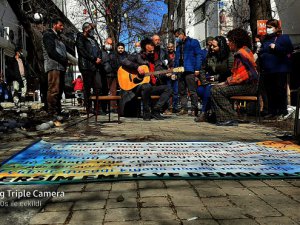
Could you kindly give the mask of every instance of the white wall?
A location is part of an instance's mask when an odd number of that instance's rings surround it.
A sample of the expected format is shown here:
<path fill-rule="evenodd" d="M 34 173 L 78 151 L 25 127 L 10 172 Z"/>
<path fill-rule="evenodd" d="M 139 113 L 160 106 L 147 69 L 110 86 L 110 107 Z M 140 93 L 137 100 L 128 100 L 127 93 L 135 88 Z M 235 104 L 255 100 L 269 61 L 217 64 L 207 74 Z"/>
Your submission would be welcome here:
<path fill-rule="evenodd" d="M 19 26 L 18 19 L 9 5 L 6 0 L 0 0 L 0 18 L 2 18 L 2 20 L 0 20 L 0 66 L 0 73 L 2 70 L 5 77 L 5 56 L 10 56 L 11 58 L 14 54 L 15 45 L 9 40 L 5 37 L 2 36 L 7 34 L 3 34 L 3 28 L 5 27 L 9 27 L 9 30 L 14 32 L 14 38 L 13 42 L 16 43 L 18 39 L 18 30 Z"/>
<path fill-rule="evenodd" d="M 19 23 L 17 18 L 13 11 L 9 5 L 6 0 L 0 0 L 0 18 L 4 17 L 3 18 L 0 22 L 0 28 L 9 27 L 9 32 L 13 32 L 14 34 L 14 38 L 13 42 L 16 43 L 18 39 L 18 33 Z M 14 45 L 12 45 L 12 43 L 5 38 L 0 35 L 0 47 L 4 48 L 4 51 L 6 55 L 8 55 L 12 56 L 14 53 Z M 6 34 L 3 35 L 6 36 Z"/>
<path fill-rule="evenodd" d="M 272 4 L 274 12 L 273 17 L 274 15 L 276 19 L 280 19 L 282 22 L 283 33 L 290 35 L 290 39 L 291 38 L 293 43 L 296 44 L 300 44 L 300 11 L 299 13 L 300 7 L 300 1 L 298 0 L 272 0 Z"/>

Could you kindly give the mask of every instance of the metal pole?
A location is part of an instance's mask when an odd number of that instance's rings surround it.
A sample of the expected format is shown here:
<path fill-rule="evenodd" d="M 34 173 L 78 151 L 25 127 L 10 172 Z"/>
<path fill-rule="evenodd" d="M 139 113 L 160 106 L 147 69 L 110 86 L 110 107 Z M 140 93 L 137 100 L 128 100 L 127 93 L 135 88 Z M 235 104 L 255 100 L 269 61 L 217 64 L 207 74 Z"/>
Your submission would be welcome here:
<path fill-rule="evenodd" d="M 220 30 L 219 26 L 220 26 L 219 10 L 219 0 L 217 2 L 217 36 L 219 36 Z"/>

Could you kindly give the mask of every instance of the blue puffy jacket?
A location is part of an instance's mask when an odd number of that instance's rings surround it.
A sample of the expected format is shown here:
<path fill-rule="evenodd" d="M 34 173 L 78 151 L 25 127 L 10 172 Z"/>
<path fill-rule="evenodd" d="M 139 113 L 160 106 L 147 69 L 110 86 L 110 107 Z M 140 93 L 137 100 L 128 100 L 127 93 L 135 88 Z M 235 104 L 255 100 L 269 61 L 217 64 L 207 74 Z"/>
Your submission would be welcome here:
<path fill-rule="evenodd" d="M 265 40 L 263 41 L 262 46 L 259 52 L 261 68 L 264 73 L 287 73 L 291 71 L 291 63 L 290 56 L 293 50 L 293 46 L 290 39 L 288 35 L 278 35 L 280 36 L 273 35 L 269 35 L 271 36 L 266 36 Z M 272 49 L 270 48 L 270 44 L 271 44 L 274 43 L 276 48 Z"/>
<path fill-rule="evenodd" d="M 184 42 L 183 56 L 184 60 L 184 68 L 185 72 L 189 72 L 193 73 L 196 71 L 200 71 L 202 63 L 201 60 L 201 48 L 199 43 L 198 40 L 187 37 Z M 177 67 L 181 65 L 179 65 L 180 55 L 180 49 L 182 44 L 179 44 L 176 48 L 175 59 L 175 63 L 174 67 Z"/>

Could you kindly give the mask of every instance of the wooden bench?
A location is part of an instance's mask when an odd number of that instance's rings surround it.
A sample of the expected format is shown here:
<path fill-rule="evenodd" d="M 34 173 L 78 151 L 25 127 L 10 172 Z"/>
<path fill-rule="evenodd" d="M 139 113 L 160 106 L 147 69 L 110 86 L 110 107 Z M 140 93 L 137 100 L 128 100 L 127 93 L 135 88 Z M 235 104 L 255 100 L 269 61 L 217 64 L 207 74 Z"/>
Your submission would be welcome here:
<path fill-rule="evenodd" d="M 118 122 L 119 124 L 120 122 L 120 110 L 119 101 L 121 100 L 121 96 L 91 96 L 90 99 L 96 101 L 95 117 L 95 121 L 97 121 L 98 112 L 99 108 L 99 102 L 103 101 L 107 101 L 108 102 L 108 106 L 109 122 L 111 122 L 111 110 L 110 112 L 111 101 L 116 101 L 117 103 Z M 87 112 L 88 117 L 89 119 L 89 112 Z"/>
<path fill-rule="evenodd" d="M 230 99 L 233 103 L 234 106 L 234 102 L 249 102 L 253 101 L 251 102 L 256 102 L 256 120 L 257 122 L 257 117 L 259 122 L 261 121 L 260 105 L 260 100 L 258 96 L 253 96 L 255 95 L 251 96 L 250 95 L 248 96 L 234 96 L 230 97 Z M 239 114 L 239 109 L 238 112 Z"/>

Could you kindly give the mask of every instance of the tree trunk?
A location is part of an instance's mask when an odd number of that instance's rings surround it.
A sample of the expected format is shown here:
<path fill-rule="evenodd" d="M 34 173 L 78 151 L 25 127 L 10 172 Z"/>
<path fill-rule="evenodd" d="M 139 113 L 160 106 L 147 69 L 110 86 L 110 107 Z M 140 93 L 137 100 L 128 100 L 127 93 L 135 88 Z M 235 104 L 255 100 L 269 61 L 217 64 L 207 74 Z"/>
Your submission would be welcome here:
<path fill-rule="evenodd" d="M 271 5 L 270 0 L 249 0 L 250 14 L 250 25 L 253 36 L 253 38 L 256 36 L 257 32 L 257 20 L 267 20 L 272 18 Z"/>

